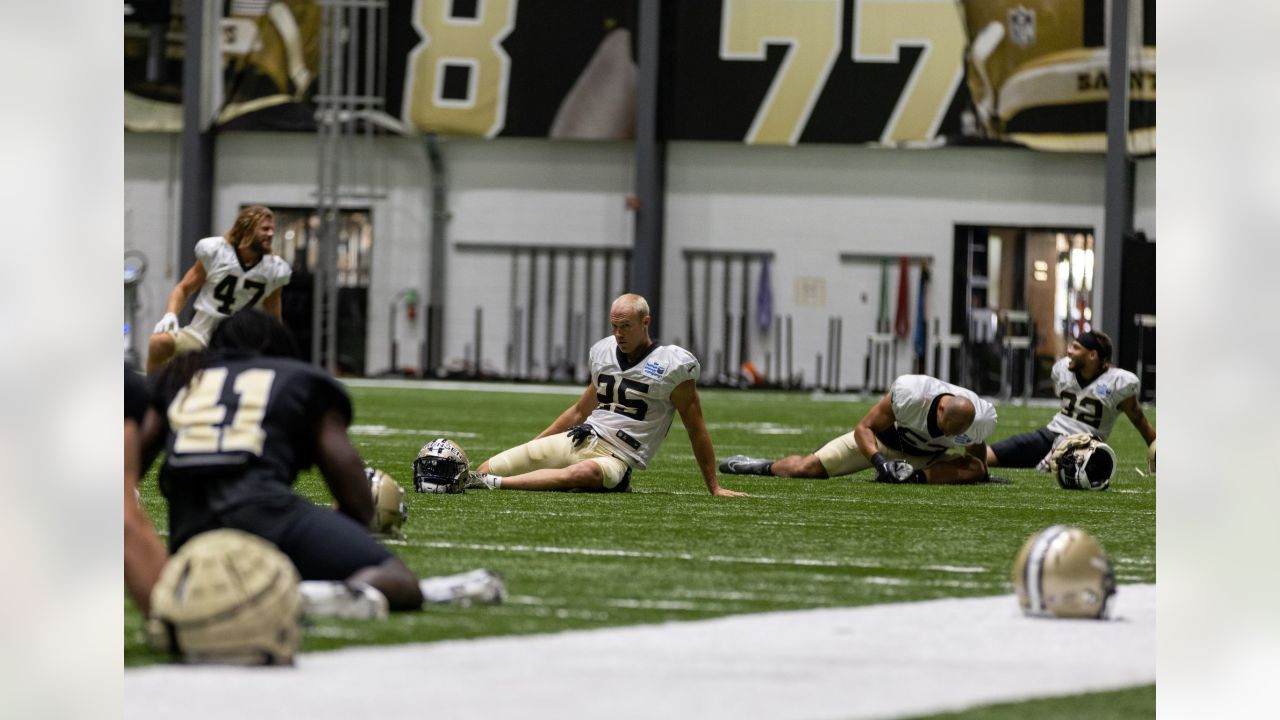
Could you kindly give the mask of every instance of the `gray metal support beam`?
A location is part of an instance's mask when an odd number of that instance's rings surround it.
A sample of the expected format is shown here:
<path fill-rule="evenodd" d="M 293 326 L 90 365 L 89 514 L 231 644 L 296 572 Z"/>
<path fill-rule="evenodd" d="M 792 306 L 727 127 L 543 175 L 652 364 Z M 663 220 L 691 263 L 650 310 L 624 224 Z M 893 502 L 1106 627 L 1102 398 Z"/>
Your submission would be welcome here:
<path fill-rule="evenodd" d="M 434 134 L 428 134 L 424 139 L 431 175 L 431 229 L 429 238 L 427 304 L 425 341 L 426 345 L 425 360 L 422 370 L 425 377 L 434 377 L 443 364 L 443 348 L 446 295 L 446 276 L 448 227 L 451 216 L 448 205 L 448 179 L 446 163 L 438 137 Z"/>
<path fill-rule="evenodd" d="M 647 298 L 655 311 L 651 320 L 650 333 L 658 336 L 662 303 L 663 235 L 665 220 L 665 144 L 658 139 L 657 116 L 659 74 L 659 32 L 661 9 L 661 0 L 639 0 L 638 44 L 639 68 L 637 86 L 635 136 L 635 194 L 639 200 L 639 206 L 635 211 L 635 228 L 629 290 Z"/>
<path fill-rule="evenodd" d="M 179 231 L 176 275 L 180 279 L 195 261 L 194 245 L 199 240 L 212 232 L 212 203 L 214 136 L 212 127 L 204 127 L 209 116 L 204 93 L 204 62 L 208 32 L 206 26 L 205 3 L 200 0 L 182 0 L 185 19 L 185 51 L 182 82 L 183 108 L 183 122 L 181 136 L 181 194 Z"/>
<path fill-rule="evenodd" d="M 1129 0 L 1111 0 L 1111 13 L 1109 19 L 1109 92 L 1107 114 L 1107 141 L 1105 191 L 1105 227 L 1101 245 L 1102 291 L 1102 318 L 1095 317 L 1093 325 L 1103 330 L 1118 343 L 1122 326 L 1120 315 L 1122 274 L 1123 238 L 1132 229 L 1134 200 L 1134 168 L 1127 149 L 1128 125 L 1128 54 L 1130 31 Z"/>

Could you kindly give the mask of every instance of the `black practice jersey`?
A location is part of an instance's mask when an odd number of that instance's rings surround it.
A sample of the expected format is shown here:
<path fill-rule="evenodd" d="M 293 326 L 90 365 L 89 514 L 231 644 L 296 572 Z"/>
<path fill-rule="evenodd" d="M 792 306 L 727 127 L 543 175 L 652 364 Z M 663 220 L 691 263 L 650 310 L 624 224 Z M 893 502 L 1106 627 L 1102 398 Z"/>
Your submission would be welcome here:
<path fill-rule="evenodd" d="M 329 410 L 338 410 L 350 423 L 352 408 L 344 388 L 327 373 L 297 360 L 275 357 L 231 357 L 216 359 L 175 394 L 157 392 L 152 404 L 160 411 L 167 425 L 166 456 L 159 483 L 174 512 L 185 506 L 218 512 L 247 503 L 288 494 L 298 473 L 314 464 L 318 421 Z"/>
<path fill-rule="evenodd" d="M 124 418 L 133 420 L 140 426 L 144 418 L 150 394 L 147 382 L 143 376 L 125 366 L 124 371 Z"/>

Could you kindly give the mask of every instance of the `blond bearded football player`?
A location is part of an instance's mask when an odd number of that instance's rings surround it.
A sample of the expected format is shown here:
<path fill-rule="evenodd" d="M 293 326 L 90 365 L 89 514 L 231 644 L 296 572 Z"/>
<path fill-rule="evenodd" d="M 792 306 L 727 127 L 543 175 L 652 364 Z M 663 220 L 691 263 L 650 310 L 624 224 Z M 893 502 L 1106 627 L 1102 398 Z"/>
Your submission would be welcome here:
<path fill-rule="evenodd" d="M 774 461 L 737 455 L 728 458 L 719 468 L 723 473 L 805 478 L 824 478 L 846 475 L 875 467 L 877 482 L 897 483 L 965 484 L 989 479 L 983 459 L 986 452 L 985 440 L 995 428 L 996 408 L 969 390 L 923 375 L 905 375 L 896 379 L 888 393 L 862 418 L 853 431 L 832 440 L 812 454 L 791 456 Z"/>
<path fill-rule="evenodd" d="M 709 493 L 715 496 L 743 496 L 718 484 L 714 449 L 704 422 L 695 384 L 700 372 L 699 362 L 687 351 L 675 345 L 655 345 L 649 335 L 649 307 L 643 296 L 627 293 L 614 300 L 609 315 L 614 334 L 597 342 L 589 352 L 591 380 L 581 398 L 532 441 L 498 454 L 481 465 L 468 482 L 467 488 L 628 492 L 632 469 L 644 469 L 656 454 L 670 426 L 675 410 L 680 414 Z"/>
<path fill-rule="evenodd" d="M 291 270 L 287 262 L 271 253 L 274 234 L 274 218 L 271 209 L 255 205 L 242 210 L 226 235 L 205 238 L 196 243 L 196 260 L 170 294 L 164 316 L 156 326 L 149 342 L 147 373 L 154 373 L 175 355 L 206 348 L 213 331 L 221 321 L 235 312 L 252 307 L 258 307 L 280 320 L 282 287 L 290 281 Z M 192 294 L 196 294 L 194 318 L 188 326 L 179 328 L 177 315 Z"/>
<path fill-rule="evenodd" d="M 1137 399 L 1140 387 L 1137 376 L 1128 371 L 1111 366 L 1112 342 L 1108 335 L 1099 331 L 1087 331 L 1072 342 L 1065 356 L 1051 368 L 1055 391 L 1061 402 L 1061 409 L 1046 427 L 1013 436 L 992 445 L 987 452 L 987 465 L 1021 468 L 1041 467 L 1048 470 L 1047 457 L 1059 439 L 1074 434 L 1087 433 L 1103 442 L 1107 441 L 1121 412 L 1125 414 L 1147 444 L 1149 466 L 1154 472 L 1156 432 L 1147 420 Z"/>

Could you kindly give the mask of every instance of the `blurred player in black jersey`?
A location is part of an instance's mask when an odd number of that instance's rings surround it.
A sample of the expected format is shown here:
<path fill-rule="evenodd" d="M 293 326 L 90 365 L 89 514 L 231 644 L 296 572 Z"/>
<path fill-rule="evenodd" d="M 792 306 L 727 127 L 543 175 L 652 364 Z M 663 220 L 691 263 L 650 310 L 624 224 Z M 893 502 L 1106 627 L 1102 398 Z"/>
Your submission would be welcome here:
<path fill-rule="evenodd" d="M 415 610 L 424 602 L 500 601 L 506 593 L 499 576 L 487 570 L 420 581 L 404 563 L 374 539 L 367 528 L 375 510 L 364 464 L 346 433 L 353 410 L 343 386 L 326 373 L 297 359 L 293 339 L 279 321 L 257 310 L 243 310 L 218 325 L 207 351 L 179 356 L 157 377 L 150 418 L 145 428 L 144 447 L 153 454 L 164 441 L 167 454 L 160 475 L 160 486 L 169 503 L 170 550 L 175 551 L 200 532 L 225 527 L 246 531 L 274 543 L 291 559 L 302 577 L 302 605 L 304 614 L 357 618 L 383 617 L 388 610 Z M 338 505 L 336 512 L 296 495 L 291 487 L 299 471 L 317 465 Z"/>
<path fill-rule="evenodd" d="M 167 559 L 167 554 L 149 519 L 139 503 L 137 487 L 142 475 L 142 460 L 140 432 L 147 410 L 149 395 L 147 383 L 139 373 L 126 366 L 124 373 L 124 571 L 126 589 L 131 599 L 141 612 L 148 613 L 150 609 L 150 594 Z"/>

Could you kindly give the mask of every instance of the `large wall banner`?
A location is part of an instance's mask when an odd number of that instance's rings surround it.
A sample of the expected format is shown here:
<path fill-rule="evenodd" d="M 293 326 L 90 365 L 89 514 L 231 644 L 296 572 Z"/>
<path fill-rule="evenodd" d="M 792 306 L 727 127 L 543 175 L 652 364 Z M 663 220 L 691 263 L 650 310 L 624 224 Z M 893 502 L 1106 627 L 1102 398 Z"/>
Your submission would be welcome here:
<path fill-rule="evenodd" d="M 953 144 L 1017 143 L 1043 150 L 1103 151 L 1109 85 L 1107 0 L 669 0 L 662 4 L 659 129 L 666 140 L 717 140 L 758 144 L 849 143 L 917 147 Z M 624 140 L 632 136 L 637 65 L 637 0 L 390 0 L 386 12 L 385 69 L 380 73 L 385 114 L 416 131 L 482 137 L 511 136 Z M 313 130 L 322 40 L 322 14 L 317 0 L 225 0 L 219 27 L 221 70 L 212 120 L 219 128 Z M 146 37 L 126 24 L 126 128 L 174 131 L 180 126 L 180 45 L 169 49 L 164 79 L 145 63 Z M 1130 151 L 1141 155 L 1155 152 L 1155 0 L 1131 2 L 1129 93 Z"/>

